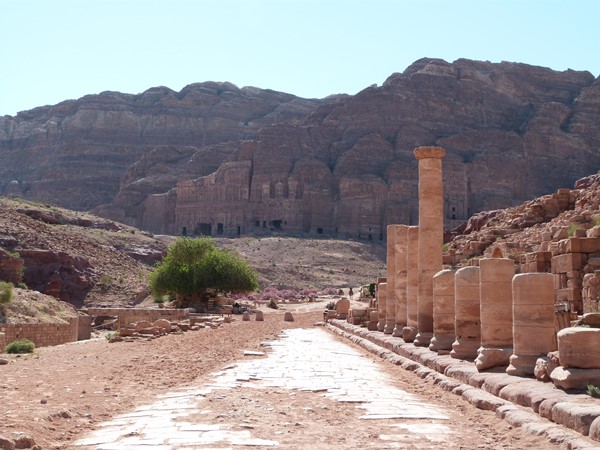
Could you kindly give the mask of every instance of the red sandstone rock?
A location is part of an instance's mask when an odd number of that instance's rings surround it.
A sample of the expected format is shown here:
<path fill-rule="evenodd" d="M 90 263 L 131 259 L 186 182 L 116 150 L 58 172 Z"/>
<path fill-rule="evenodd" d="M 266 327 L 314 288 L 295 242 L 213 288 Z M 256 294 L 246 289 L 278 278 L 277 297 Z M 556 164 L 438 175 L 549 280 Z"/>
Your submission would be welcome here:
<path fill-rule="evenodd" d="M 178 93 L 164 87 L 152 88 L 137 96 L 108 92 L 0 118 L 0 157 L 16 162 L 8 168 L 0 168 L 0 192 L 6 195 L 20 195 L 81 209 L 95 208 L 102 215 L 157 232 L 193 233 L 199 225 L 213 233 L 238 234 L 254 229 L 321 232 L 379 240 L 387 223 L 416 223 L 416 163 L 410 159 L 412 149 L 421 145 L 440 145 L 449 153 L 444 162 L 445 218 L 448 225 L 457 225 L 475 211 L 505 207 L 561 187 L 598 169 L 600 158 L 595 152 L 599 138 L 596 126 L 600 87 L 589 72 L 557 72 L 544 68 L 504 62 L 497 64 L 460 59 L 450 64 L 441 60 L 425 58 L 387 79 L 382 87 L 371 87 L 353 96 L 337 96 L 318 101 L 254 88 L 239 88 L 229 83 L 201 83 L 188 86 Z M 541 203 L 543 211 L 530 209 L 522 222 L 533 225 L 556 215 L 562 205 L 560 200 Z M 554 161 L 569 159 L 568 172 Z M 44 149 L 58 149 L 49 155 Z M 64 190 L 65 184 L 78 188 Z"/>

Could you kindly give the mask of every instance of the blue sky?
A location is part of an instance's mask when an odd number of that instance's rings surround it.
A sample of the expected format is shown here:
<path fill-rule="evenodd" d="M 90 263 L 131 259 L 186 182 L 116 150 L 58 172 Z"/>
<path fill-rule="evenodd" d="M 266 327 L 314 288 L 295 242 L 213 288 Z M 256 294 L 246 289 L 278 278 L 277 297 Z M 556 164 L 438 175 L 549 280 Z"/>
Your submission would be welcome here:
<path fill-rule="evenodd" d="M 461 58 L 493 61 L 513 61 L 549 67 L 556 70 L 587 70 L 596 76 L 600 75 L 600 33 L 600 0 L 303 0 L 0 0 L 0 116 L 109 90 L 136 94 L 154 86 L 164 85 L 178 91 L 187 84 L 204 81 L 229 81 L 241 87 L 248 85 L 288 92 L 303 97 L 322 97 L 338 93 L 353 94 L 372 84 L 382 84 L 390 74 L 402 71 L 420 57 L 436 57 L 451 61 Z"/>

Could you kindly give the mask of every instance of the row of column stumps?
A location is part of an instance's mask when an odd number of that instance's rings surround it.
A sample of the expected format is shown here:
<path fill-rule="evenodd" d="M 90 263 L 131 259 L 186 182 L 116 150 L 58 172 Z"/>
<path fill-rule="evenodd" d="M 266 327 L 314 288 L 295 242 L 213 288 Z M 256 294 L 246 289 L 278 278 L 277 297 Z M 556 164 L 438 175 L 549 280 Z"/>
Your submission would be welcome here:
<path fill-rule="evenodd" d="M 387 278 L 378 280 L 377 291 L 379 321 L 376 326 L 379 331 L 398 337 L 417 346 L 428 346 L 430 350 L 456 358 L 473 360 L 478 370 L 507 366 L 506 372 L 512 375 L 532 375 L 538 358 L 557 348 L 554 326 L 554 300 L 553 279 L 551 274 L 531 273 L 516 275 L 514 261 L 507 258 L 482 258 L 477 266 L 470 266 L 457 269 L 442 269 L 443 215 L 442 159 L 445 155 L 444 149 L 437 147 L 419 147 L 413 151 L 419 162 L 419 226 L 391 225 L 387 226 Z"/>

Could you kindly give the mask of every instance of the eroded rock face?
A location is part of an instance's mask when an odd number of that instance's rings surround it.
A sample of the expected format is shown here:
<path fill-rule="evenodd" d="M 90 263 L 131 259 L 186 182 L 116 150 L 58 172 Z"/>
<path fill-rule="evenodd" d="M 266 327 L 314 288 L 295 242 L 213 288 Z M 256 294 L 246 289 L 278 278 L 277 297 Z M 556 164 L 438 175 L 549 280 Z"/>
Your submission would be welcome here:
<path fill-rule="evenodd" d="M 503 208 L 571 184 L 578 178 L 597 170 L 600 157 L 595 151 L 595 131 L 582 138 L 591 123 L 592 104 L 599 104 L 594 77 L 588 72 L 557 72 L 544 68 L 508 63 L 497 64 L 460 60 L 450 64 L 442 60 L 422 59 L 399 74 L 394 74 L 380 87 L 370 87 L 352 97 L 340 98 L 321 107 L 300 124 L 282 124 L 262 129 L 254 140 L 243 145 L 231 161 L 209 176 L 179 183 L 176 190 L 175 233 L 234 234 L 264 230 L 337 234 L 343 237 L 383 239 L 386 225 L 392 223 L 416 224 L 417 220 L 417 166 L 412 155 L 413 148 L 421 146 L 441 146 L 448 153 L 443 163 L 444 189 L 444 216 L 446 225 L 456 225 L 477 211 Z M 556 161 L 565 161 L 569 168 L 566 172 Z M 493 214 L 487 214 L 481 221 L 493 220 Z"/>
<path fill-rule="evenodd" d="M 28 197 L 77 209 L 93 209 L 103 216 L 158 233 L 242 234 L 253 230 L 325 233 L 376 240 L 384 238 L 386 224 L 417 222 L 417 166 L 411 152 L 418 146 L 441 146 L 447 151 L 443 164 L 445 225 L 456 226 L 477 211 L 505 208 L 568 185 L 600 167 L 598 119 L 600 84 L 589 72 L 563 71 L 506 62 L 496 64 L 461 59 L 451 63 L 435 59 L 420 59 L 401 73 L 392 74 L 381 87 L 370 87 L 353 96 L 337 96 L 321 100 L 304 100 L 290 95 L 253 88 L 240 89 L 228 83 L 203 83 L 191 85 L 177 93 L 161 86 L 135 96 L 109 92 L 0 118 L 0 158 L 11 163 L 0 168 L 0 194 Z"/>
<path fill-rule="evenodd" d="M 131 224 L 140 224 L 143 219 L 143 202 L 149 195 L 166 192 L 180 180 L 209 174 L 231 155 L 241 140 L 253 138 L 261 127 L 284 121 L 292 121 L 303 118 L 321 102 L 317 100 L 305 100 L 288 94 L 248 87 L 240 89 L 231 83 L 206 82 L 189 85 L 177 93 L 165 87 L 155 87 L 137 95 L 106 92 L 18 113 L 16 117 L 0 116 L 0 159 L 8 163 L 0 166 L 0 195 L 15 196 L 56 204 L 75 210 L 88 210 L 96 208 L 106 217 Z"/>
<path fill-rule="evenodd" d="M 25 263 L 24 283 L 30 288 L 78 306 L 82 305 L 87 294 L 94 284 L 97 276 L 89 262 L 84 257 L 73 256 L 63 252 L 56 252 L 49 250 L 38 250 L 28 249 L 19 251 L 21 256 Z"/>

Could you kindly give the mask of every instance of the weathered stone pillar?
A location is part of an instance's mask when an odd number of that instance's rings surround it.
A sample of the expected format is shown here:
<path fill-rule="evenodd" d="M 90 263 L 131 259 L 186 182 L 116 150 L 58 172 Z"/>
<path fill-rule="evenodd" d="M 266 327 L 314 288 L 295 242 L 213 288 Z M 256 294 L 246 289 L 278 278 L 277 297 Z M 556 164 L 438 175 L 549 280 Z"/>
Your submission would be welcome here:
<path fill-rule="evenodd" d="M 404 225 L 395 225 L 395 275 L 394 279 L 395 297 L 395 326 L 393 332 L 393 337 L 402 337 L 403 328 L 407 325 L 407 260 L 408 232 L 408 226 Z"/>
<path fill-rule="evenodd" d="M 429 350 L 441 352 L 452 350 L 452 345 L 455 340 L 455 276 L 456 270 L 452 269 L 446 269 L 436 273 L 433 279 L 433 286 L 434 308 L 433 312 L 434 322 L 433 336 L 429 346 Z"/>
<path fill-rule="evenodd" d="M 418 323 L 418 333 L 414 341 L 416 346 L 428 346 L 433 335 L 433 276 L 443 268 L 442 254 L 443 240 L 443 194 L 442 171 L 442 159 L 445 155 L 445 150 L 440 147 L 419 147 L 414 150 L 415 157 L 419 160 L 419 252 Z"/>
<path fill-rule="evenodd" d="M 378 331 L 383 331 L 385 327 L 386 300 L 387 296 L 386 297 L 387 292 L 381 296 L 382 289 L 383 289 L 381 285 L 386 282 L 386 277 L 381 277 L 377 279 L 376 287 L 376 291 L 377 305 L 379 316 L 379 321 L 377 325 Z M 387 290 L 387 284 L 385 288 Z"/>
<path fill-rule="evenodd" d="M 419 230 L 418 226 L 408 226 L 407 259 L 407 325 L 403 328 L 402 337 L 405 342 L 413 342 L 417 334 L 418 304 L 418 250 Z"/>
<path fill-rule="evenodd" d="M 544 356 L 557 349 L 555 329 L 555 315 L 554 300 L 555 296 L 553 275 L 548 273 L 525 273 L 515 275 L 512 281 L 513 303 L 513 353 L 510 357 L 510 364 L 506 370 L 509 375 L 533 375 L 536 362 L 539 357 Z"/>
<path fill-rule="evenodd" d="M 379 302 L 383 303 L 383 308 L 384 309 L 380 308 L 380 315 L 383 310 L 384 317 L 382 319 L 381 315 L 377 326 L 378 331 L 384 331 L 386 322 L 385 315 L 386 308 L 387 302 L 388 286 L 388 282 L 383 282 L 378 284 L 378 296 Z"/>
<path fill-rule="evenodd" d="M 458 269 L 455 275 L 455 329 L 456 339 L 452 346 L 451 357 L 459 359 L 474 359 L 480 346 L 480 306 L 479 267 L 473 266 Z"/>
<path fill-rule="evenodd" d="M 392 334 L 395 326 L 395 306 L 396 302 L 395 295 L 395 245 L 395 225 L 387 225 L 387 256 L 386 260 L 387 268 L 387 288 L 386 311 L 385 325 L 383 330 L 385 334 Z"/>
<path fill-rule="evenodd" d="M 515 270 L 514 260 L 506 258 L 485 258 L 479 260 L 480 274 L 480 303 L 481 343 L 475 363 L 479 371 L 498 366 L 507 366 L 513 350 L 512 297 L 512 281 Z"/>

